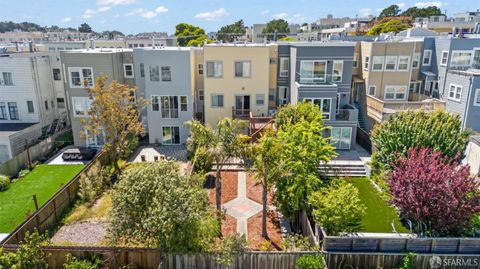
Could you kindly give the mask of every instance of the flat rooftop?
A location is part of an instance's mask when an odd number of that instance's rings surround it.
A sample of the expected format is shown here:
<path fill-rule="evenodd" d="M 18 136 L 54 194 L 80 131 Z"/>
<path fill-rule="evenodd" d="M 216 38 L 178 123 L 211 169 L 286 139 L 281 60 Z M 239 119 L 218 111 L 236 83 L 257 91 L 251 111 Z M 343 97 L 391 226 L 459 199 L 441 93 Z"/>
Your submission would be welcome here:
<path fill-rule="evenodd" d="M 92 53 L 105 54 L 114 53 L 127 52 L 131 52 L 134 50 L 127 48 L 97 48 L 93 49 L 87 48 L 89 49 L 78 49 L 62 51 L 63 52 L 66 54 L 73 53 Z"/>
<path fill-rule="evenodd" d="M 15 133 L 30 127 L 39 123 L 0 123 L 0 136 L 2 137 L 9 136 Z"/>

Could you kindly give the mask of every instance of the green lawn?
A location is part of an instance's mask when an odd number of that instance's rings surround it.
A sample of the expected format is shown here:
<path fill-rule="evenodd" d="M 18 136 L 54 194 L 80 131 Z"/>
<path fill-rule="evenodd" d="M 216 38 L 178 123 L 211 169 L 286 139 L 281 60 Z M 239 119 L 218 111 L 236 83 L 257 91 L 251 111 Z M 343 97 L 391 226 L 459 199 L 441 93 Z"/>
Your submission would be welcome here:
<path fill-rule="evenodd" d="M 408 232 L 408 230 L 402 225 L 395 209 L 386 202 L 380 195 L 368 178 L 352 178 L 351 181 L 359 190 L 360 198 L 363 204 L 367 207 L 366 214 L 362 220 L 362 228 L 360 232 L 367 232 L 388 233 L 393 232 L 391 224 L 392 220 L 394 221 L 394 225 L 397 231 L 403 233 Z"/>
<path fill-rule="evenodd" d="M 80 172 L 84 165 L 79 165 L 39 165 L 25 177 L 14 183 L 12 183 L 6 191 L 0 192 L 0 233 L 7 233 L 13 231 L 25 218 L 29 214 L 35 211 L 34 203 L 31 196 L 35 193 L 40 207 L 67 182 Z"/>

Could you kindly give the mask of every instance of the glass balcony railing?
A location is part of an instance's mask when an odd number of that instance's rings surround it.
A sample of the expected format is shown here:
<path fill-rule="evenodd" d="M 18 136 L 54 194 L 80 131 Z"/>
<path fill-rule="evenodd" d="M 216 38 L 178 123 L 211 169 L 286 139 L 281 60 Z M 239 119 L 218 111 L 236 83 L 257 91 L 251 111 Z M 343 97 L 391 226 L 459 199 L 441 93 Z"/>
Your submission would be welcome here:
<path fill-rule="evenodd" d="M 358 121 L 358 110 L 355 108 L 348 106 L 345 107 L 337 110 L 336 113 L 335 119 L 338 121 Z"/>
<path fill-rule="evenodd" d="M 333 85 L 337 83 L 341 82 L 342 78 L 341 76 L 329 74 L 306 74 L 298 73 L 297 71 L 296 76 L 296 80 L 299 84 L 310 85 Z"/>

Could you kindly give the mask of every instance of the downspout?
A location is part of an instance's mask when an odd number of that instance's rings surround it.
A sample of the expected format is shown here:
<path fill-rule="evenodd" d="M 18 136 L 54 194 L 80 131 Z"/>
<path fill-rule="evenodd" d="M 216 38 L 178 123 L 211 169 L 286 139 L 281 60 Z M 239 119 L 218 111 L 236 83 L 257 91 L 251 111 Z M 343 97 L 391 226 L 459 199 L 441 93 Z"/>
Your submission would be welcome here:
<path fill-rule="evenodd" d="M 409 78 L 406 92 L 407 92 L 406 96 L 406 100 L 407 102 L 409 101 L 410 87 L 413 70 L 412 65 L 413 59 L 416 49 L 416 41 L 414 41 L 413 52 L 411 54 L 411 61 L 409 61 L 409 63 L 408 67 L 410 72 L 409 73 Z M 420 62 L 419 63 L 420 65 Z M 419 70 L 420 72 L 420 69 Z"/>
<path fill-rule="evenodd" d="M 466 127 L 467 118 L 469 110 L 470 105 L 471 93 L 473 86 L 473 79 L 471 76 L 469 80 L 470 82 L 469 89 L 467 95 L 467 102 L 466 107 L 463 118 L 463 124 L 462 128 L 465 129 Z"/>
<path fill-rule="evenodd" d="M 32 69 L 32 81 L 34 85 L 35 94 L 36 94 L 38 102 L 37 101 L 40 123 L 43 129 L 45 122 L 45 115 L 43 109 L 44 108 L 43 99 L 40 92 L 38 85 L 37 78 L 38 77 L 37 70 L 35 63 L 35 58 L 31 56 L 30 60 Z"/>

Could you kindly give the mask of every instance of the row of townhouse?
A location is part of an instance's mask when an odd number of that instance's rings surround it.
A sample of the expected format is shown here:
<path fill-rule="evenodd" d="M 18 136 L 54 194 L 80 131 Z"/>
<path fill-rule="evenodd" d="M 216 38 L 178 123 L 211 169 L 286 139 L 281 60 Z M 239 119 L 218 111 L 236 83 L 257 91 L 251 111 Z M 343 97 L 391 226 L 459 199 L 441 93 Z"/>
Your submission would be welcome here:
<path fill-rule="evenodd" d="M 0 54 L 0 164 L 6 161 L 25 150 L 26 144 L 38 138 L 43 134 L 56 132 L 63 128 L 67 121 L 67 108 L 61 66 L 60 55 L 56 53 L 13 53 L 13 54 Z"/>

